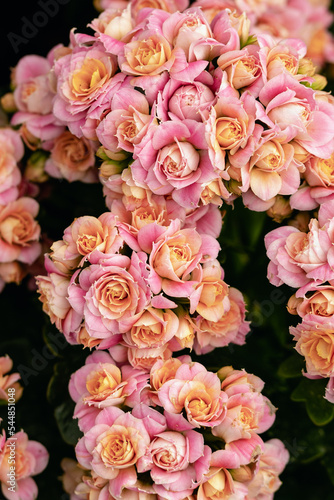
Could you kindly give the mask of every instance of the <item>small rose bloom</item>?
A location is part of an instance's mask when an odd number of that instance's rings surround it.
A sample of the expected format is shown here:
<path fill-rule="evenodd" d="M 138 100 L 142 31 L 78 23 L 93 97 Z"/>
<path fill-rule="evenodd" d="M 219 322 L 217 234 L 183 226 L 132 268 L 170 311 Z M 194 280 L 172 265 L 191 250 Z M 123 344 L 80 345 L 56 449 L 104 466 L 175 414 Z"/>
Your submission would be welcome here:
<path fill-rule="evenodd" d="M 193 290 L 196 282 L 191 280 L 191 274 L 194 269 L 198 267 L 200 263 L 206 255 L 210 258 L 216 258 L 217 243 L 214 239 L 207 235 L 201 235 L 194 229 L 187 229 L 175 230 L 179 221 L 175 220 L 159 238 L 154 241 L 149 261 L 151 267 L 150 276 L 150 285 L 153 292 L 158 293 L 162 290 L 168 295 L 176 297 L 180 297 L 189 296 Z"/>
<path fill-rule="evenodd" d="M 135 38 L 124 46 L 124 55 L 120 55 L 118 59 L 119 66 L 122 72 L 129 75 L 144 76 L 151 76 L 158 75 L 164 71 L 169 70 L 172 66 L 175 58 L 170 43 L 159 33 L 153 31 L 145 30 Z"/>
<path fill-rule="evenodd" d="M 46 161 L 45 170 L 50 176 L 58 178 L 64 178 L 70 182 L 79 181 L 90 183 L 97 181 L 97 170 L 94 169 L 95 163 L 95 152 L 93 144 L 87 138 L 79 138 L 68 131 L 66 131 L 56 138 L 53 145 L 50 158 Z"/>
<path fill-rule="evenodd" d="M 216 347 L 222 347 L 232 343 L 242 346 L 245 342 L 245 337 L 250 329 L 250 322 L 245 320 L 245 305 L 243 297 L 240 291 L 231 287 L 228 296 L 230 307 L 223 315 L 220 319 L 216 321 L 208 320 L 200 316 L 196 320 L 197 329 L 196 330 L 196 338 L 198 346 L 195 347 L 196 353 L 204 353 L 212 351 Z"/>
<path fill-rule="evenodd" d="M 83 216 L 76 219 L 69 227 L 65 229 L 63 239 L 66 244 L 64 251 L 64 259 L 71 260 L 81 257 L 80 265 L 82 266 L 86 260 L 92 263 L 96 263 L 101 259 L 118 252 L 123 243 L 123 241 L 116 226 L 116 218 L 111 212 L 106 212 L 97 218 L 90 216 Z"/>
<path fill-rule="evenodd" d="M 15 80 L 16 86 L 14 92 L 14 98 L 18 110 L 31 113 L 35 113 L 43 115 L 50 113 L 52 110 L 52 103 L 54 96 L 50 84 L 48 75 L 51 69 L 51 65 L 47 58 L 36 55 L 28 55 L 21 58 L 15 68 Z"/>
<path fill-rule="evenodd" d="M 115 254 L 110 256 L 103 265 L 95 264 L 84 269 L 79 275 L 79 283 L 72 282 L 69 288 L 69 302 L 77 313 L 83 317 L 87 331 L 92 337 L 101 338 L 111 338 L 118 333 L 126 333 L 141 315 L 143 308 L 148 306 L 151 294 L 149 287 L 145 279 L 145 268 L 146 254 L 133 252 L 131 259 L 125 256 Z M 119 341 L 117 336 L 114 341 Z"/>
<path fill-rule="evenodd" d="M 48 276 L 44 276 L 40 275 L 36 277 L 37 290 L 39 294 L 39 299 L 43 305 L 43 311 L 49 316 L 51 323 L 55 325 L 60 332 L 64 333 L 68 342 L 75 345 L 77 343 L 72 334 L 79 328 L 81 321 L 81 317 L 72 309 L 68 299 L 68 289 L 70 282 L 68 277 L 55 273 L 49 273 Z"/>
<path fill-rule="evenodd" d="M 160 403 L 166 411 L 174 414 L 178 414 L 185 410 L 189 422 L 195 427 L 205 426 L 214 427 L 218 425 L 224 420 L 226 411 L 225 406 L 227 398 L 226 394 L 221 391 L 219 378 L 216 374 L 207 371 L 203 366 L 198 363 L 194 363 L 193 368 L 186 365 L 180 367 L 175 374 L 175 378 L 168 381 L 163 384 L 158 391 L 158 396 Z"/>
<path fill-rule="evenodd" d="M 278 490 L 282 483 L 278 477 L 283 471 L 289 460 L 289 453 L 281 441 L 277 439 L 272 439 L 264 443 L 264 451 L 259 460 L 259 468 L 251 482 L 248 485 L 248 493 L 250 499 L 263 498 L 270 498 Z"/>
<path fill-rule="evenodd" d="M 315 186 L 334 187 L 334 177 L 333 173 L 334 165 L 334 152 L 329 158 L 312 157 L 307 161 L 305 163 L 305 169 L 304 176 L 307 182 L 311 186 Z"/>
<path fill-rule="evenodd" d="M 1 280 L 5 283 L 13 283 L 20 284 L 23 279 L 28 273 L 28 267 L 16 261 L 5 263 L 0 263 L 0 276 Z"/>
<path fill-rule="evenodd" d="M 110 151 L 117 153 L 122 150 L 133 153 L 135 146 L 139 144 L 144 137 L 148 130 L 150 123 L 155 121 L 154 116 L 151 115 L 148 101 L 142 93 L 132 88 L 124 87 L 119 90 L 113 97 L 110 106 L 111 111 L 101 121 L 96 130 L 97 136 L 102 145 Z"/>
<path fill-rule="evenodd" d="M 0 206 L 0 261 L 5 263 L 17 260 L 22 263 L 31 264 L 37 259 L 41 251 L 41 246 L 39 242 L 40 234 L 40 227 L 35 219 L 39 210 L 39 205 L 37 201 L 29 197 L 23 197 L 9 203 L 5 206 Z"/>
<path fill-rule="evenodd" d="M 6 204 L 17 199 L 19 193 L 18 186 L 22 178 L 18 163 L 22 158 L 24 153 L 23 143 L 19 133 L 9 128 L 0 129 L 0 204 Z"/>
<path fill-rule="evenodd" d="M 249 439 L 254 431 L 256 433 L 261 433 L 268 429 L 273 423 L 275 419 L 275 409 L 268 399 L 258 392 L 248 392 L 244 393 L 236 393 L 230 396 L 226 403 L 227 410 L 225 419 L 217 426 L 212 430 L 213 434 L 223 439 L 227 443 L 242 439 Z"/>
<path fill-rule="evenodd" d="M 164 311 L 150 307 L 143 311 L 140 317 L 127 333 L 123 334 L 123 339 L 129 346 L 133 346 L 139 348 L 150 348 L 159 347 L 165 344 L 175 336 L 179 327 L 179 321 L 177 315 L 171 310 L 165 309 Z"/>
<path fill-rule="evenodd" d="M 125 413 L 117 407 L 109 407 L 102 410 L 96 417 L 95 423 L 89 431 L 81 438 L 76 446 L 76 454 L 78 462 L 86 469 L 92 469 L 97 475 L 103 479 L 109 480 L 110 493 L 114 496 L 119 496 L 124 487 L 132 486 L 136 483 L 137 475 L 134 465 L 147 453 L 151 440 L 149 435 L 142 421 L 134 416 L 129 412 Z M 122 481 L 116 479 L 119 477 Z M 117 489 L 118 494 L 115 494 Z"/>
<path fill-rule="evenodd" d="M 250 45 L 243 49 L 229 52 L 221 55 L 218 59 L 217 63 L 221 70 L 226 72 L 229 82 L 233 88 L 238 89 L 246 87 L 250 91 L 249 87 L 260 78 L 262 74 L 260 62 L 258 58 L 257 49 L 255 46 Z"/>
<path fill-rule="evenodd" d="M 53 107 L 53 115 L 62 122 L 67 124 L 70 131 L 78 137 L 82 137 L 83 133 L 81 128 L 85 123 L 88 111 L 93 104 L 103 93 L 107 91 L 112 78 L 117 69 L 116 58 L 110 54 L 107 54 L 102 45 L 98 44 L 89 47 L 84 47 L 76 46 L 70 53 L 59 58 L 54 65 L 54 72 L 57 84 L 57 91 Z"/>
<path fill-rule="evenodd" d="M 162 98 L 168 99 L 168 107 L 169 113 L 171 113 L 182 120 L 186 119 L 190 119 L 198 121 L 202 121 L 201 113 L 208 109 L 214 103 L 214 95 L 209 87 L 199 82 L 195 82 L 188 85 L 183 85 L 177 88 L 177 90 L 171 95 L 166 96 L 162 93 Z"/>
<path fill-rule="evenodd" d="M 241 484 L 234 481 L 230 472 L 231 469 L 238 468 L 240 463 L 236 454 L 225 450 L 220 450 L 212 453 L 211 458 L 210 469 L 205 475 L 205 479 L 199 487 L 197 495 L 198 500 L 223 500 L 231 497 L 237 500 L 242 500 L 248 489 Z"/>
<path fill-rule="evenodd" d="M 320 227 L 317 219 L 311 219 L 309 226 L 309 231 L 307 234 L 291 226 L 284 226 L 272 231 L 265 236 L 265 243 L 267 251 L 267 255 L 271 261 L 268 267 L 268 278 L 271 283 L 278 286 L 284 282 L 290 286 L 297 288 L 305 285 L 312 280 L 325 281 L 332 279 L 333 272 L 327 262 L 327 255 L 331 246 L 331 242 L 326 227 Z"/>
<path fill-rule="evenodd" d="M 205 264 L 201 267 L 202 272 L 198 280 L 199 282 L 190 298 L 190 312 L 192 315 L 195 311 L 198 313 L 205 319 L 209 321 L 215 322 L 219 321 L 230 308 L 228 285 L 223 280 L 224 272 L 218 261 L 215 260 Z"/>
<path fill-rule="evenodd" d="M 205 445 L 202 435 L 195 431 L 191 430 L 183 432 L 167 431 L 157 434 L 150 444 L 149 451 L 150 460 L 144 468 L 145 471 L 149 470 L 152 479 L 155 485 L 162 485 L 168 492 L 179 492 L 193 488 L 195 484 L 200 483 L 203 479 L 204 474 L 208 471 L 210 461 L 211 451 L 209 447 Z M 160 487 L 156 490 L 159 494 Z"/>
<path fill-rule="evenodd" d="M 299 316 L 303 317 L 306 315 L 310 314 L 318 316 L 325 316 L 330 317 L 334 315 L 334 287 L 332 286 L 318 285 L 320 286 L 311 286 L 307 287 L 308 291 L 303 297 L 303 298 L 298 295 L 298 301 L 296 307 L 296 312 Z"/>
<path fill-rule="evenodd" d="M 290 332 L 294 337 L 297 342 L 295 347 L 298 353 L 305 357 L 307 373 L 313 376 L 331 377 L 334 373 L 334 326 L 333 317 L 308 315 L 295 327 L 290 326 Z"/>
<path fill-rule="evenodd" d="M 0 400 L 8 401 L 8 396 L 14 396 L 15 402 L 19 400 L 22 395 L 23 389 L 18 381 L 21 377 L 19 373 L 15 373 L 9 374 L 8 372 L 12 370 L 13 366 L 13 361 L 8 355 L 0 357 Z M 14 391 L 10 390 L 8 395 L 8 389 L 14 389 Z"/>
<path fill-rule="evenodd" d="M 49 455 L 45 447 L 40 443 L 36 441 L 30 440 L 25 432 L 21 431 L 6 439 L 4 434 L 0 444 L 0 477 L 2 493 L 7 500 L 19 500 L 23 498 L 27 500 L 33 500 L 37 498 L 38 490 L 36 483 L 31 477 L 41 473 L 46 468 L 49 459 Z M 13 495 L 8 489 L 8 478 L 11 473 L 10 469 L 11 465 L 10 456 L 14 445 L 15 449 L 15 492 Z"/>
<path fill-rule="evenodd" d="M 134 368 L 148 372 L 149 372 L 154 364 L 158 361 L 165 361 L 172 357 L 172 352 L 169 348 L 167 343 L 161 346 L 156 348 L 139 348 L 127 347 L 127 357 L 129 362 Z"/>

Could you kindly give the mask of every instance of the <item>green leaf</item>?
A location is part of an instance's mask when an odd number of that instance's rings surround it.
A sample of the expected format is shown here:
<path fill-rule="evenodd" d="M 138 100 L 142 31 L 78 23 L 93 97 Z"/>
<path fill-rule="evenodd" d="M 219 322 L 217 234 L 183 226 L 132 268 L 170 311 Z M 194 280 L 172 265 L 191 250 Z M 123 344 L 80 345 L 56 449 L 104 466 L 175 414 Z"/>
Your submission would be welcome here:
<path fill-rule="evenodd" d="M 328 454 L 323 458 L 322 463 L 326 469 L 326 470 L 333 485 L 334 485 L 334 454 L 333 452 L 330 454 Z"/>
<path fill-rule="evenodd" d="M 327 380 L 312 380 L 304 378 L 292 393 L 291 398 L 293 401 L 306 403 L 306 409 L 309 417 L 314 424 L 320 426 L 326 425 L 334 419 L 334 405 L 328 402 L 324 397 Z"/>
<path fill-rule="evenodd" d="M 65 401 L 60 405 L 55 408 L 54 414 L 59 430 L 63 440 L 68 444 L 74 446 L 76 445 L 79 439 L 83 435 L 78 426 L 77 420 L 73 418 L 74 408 L 75 404 L 71 401 Z"/>
<path fill-rule="evenodd" d="M 54 372 L 49 382 L 47 389 L 47 399 L 52 406 L 59 404 L 64 400 L 64 394 L 68 393 L 69 372 L 67 362 L 59 362 L 54 365 Z"/>
<path fill-rule="evenodd" d="M 278 369 L 278 376 L 285 378 L 293 378 L 302 376 L 302 370 L 304 367 L 304 361 L 303 357 L 296 353 L 295 353 L 286 359 L 282 362 Z"/>

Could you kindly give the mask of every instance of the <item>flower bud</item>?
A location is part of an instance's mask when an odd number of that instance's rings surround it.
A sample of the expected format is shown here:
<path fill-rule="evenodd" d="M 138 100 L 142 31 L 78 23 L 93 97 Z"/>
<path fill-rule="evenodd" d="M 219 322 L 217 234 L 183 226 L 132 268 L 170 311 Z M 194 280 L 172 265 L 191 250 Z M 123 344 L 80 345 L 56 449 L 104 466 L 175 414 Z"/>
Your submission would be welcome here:
<path fill-rule="evenodd" d="M 41 183 L 47 181 L 49 177 L 44 169 L 47 157 L 45 153 L 41 151 L 35 151 L 28 160 L 24 173 L 24 177 L 28 180 L 32 182 Z"/>
<path fill-rule="evenodd" d="M 299 61 L 298 74 L 302 74 L 308 76 L 313 76 L 315 73 L 315 67 L 311 59 L 309 58 L 304 57 Z"/>
<path fill-rule="evenodd" d="M 18 110 L 17 109 L 14 98 L 13 93 L 9 92 L 10 93 L 7 93 L 1 97 L 1 105 L 3 109 L 6 113 L 13 113 Z"/>
<path fill-rule="evenodd" d="M 290 216 L 293 210 L 292 209 L 290 205 L 289 200 L 280 195 L 277 195 L 274 203 L 267 211 L 268 216 L 272 218 L 275 222 L 280 223 L 286 218 Z"/>

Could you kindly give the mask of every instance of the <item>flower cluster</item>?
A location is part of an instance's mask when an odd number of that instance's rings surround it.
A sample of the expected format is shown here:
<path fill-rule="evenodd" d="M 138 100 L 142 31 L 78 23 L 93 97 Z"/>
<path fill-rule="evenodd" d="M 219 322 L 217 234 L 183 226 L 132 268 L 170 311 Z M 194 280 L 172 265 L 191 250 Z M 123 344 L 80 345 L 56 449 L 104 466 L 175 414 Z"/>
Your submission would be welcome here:
<path fill-rule="evenodd" d="M 95 35 L 71 32 L 69 46 L 55 46 L 46 57 L 30 56 L 23 57 L 14 72 L 14 97 L 17 110 L 12 119 L 12 124 L 21 126 L 21 134 L 32 144 L 47 152 L 46 171 L 52 176 L 87 182 L 97 181 L 96 155 L 104 160 L 100 168 L 99 177 L 103 185 L 107 205 L 113 212 L 115 202 L 123 203 L 125 213 L 144 204 L 154 206 L 152 198 L 158 198 L 157 203 L 173 202 L 188 214 L 209 204 L 232 203 L 237 196 L 242 196 L 245 205 L 253 210 L 262 211 L 272 208 L 278 196 L 290 196 L 297 193 L 304 175 L 313 164 L 327 165 L 334 150 L 333 98 L 322 90 L 327 82 L 323 76 L 315 74 L 315 68 L 308 58 L 306 45 L 299 39 L 284 39 L 261 33 L 250 35 L 251 21 L 245 14 L 220 5 L 212 11 L 199 2 L 187 8 L 187 2 L 173 2 L 173 9 L 140 8 L 140 2 L 133 1 L 109 7 L 89 24 Z"/>
<path fill-rule="evenodd" d="M 268 233 L 265 238 L 265 244 L 270 262 L 268 268 L 268 279 L 273 285 L 278 286 L 285 284 L 298 290 L 288 301 L 288 312 L 301 316 L 301 322 L 295 327 L 290 327 L 290 332 L 294 337 L 297 352 L 305 357 L 307 376 L 311 378 L 330 378 L 325 396 L 329 401 L 334 402 L 333 392 L 334 370 L 334 276 L 332 255 L 333 247 L 334 201 L 327 201 L 320 206 L 317 218 L 312 218 L 305 232 L 293 226 L 282 226 Z"/>
<path fill-rule="evenodd" d="M 28 271 L 28 267 L 35 262 L 41 253 L 40 234 L 41 230 L 39 224 L 35 219 L 39 211 L 39 204 L 32 196 L 36 194 L 33 187 L 23 178 L 20 163 L 24 155 L 24 146 L 19 133 L 8 126 L 0 129 L 0 292 L 6 284 L 11 282 L 20 283 Z"/>
<path fill-rule="evenodd" d="M 133 213 L 134 220 L 139 220 L 137 227 L 119 221 L 114 214 L 107 212 L 97 218 L 89 216 L 78 217 L 64 232 L 63 239 L 55 242 L 46 258 L 46 269 L 49 275 L 37 277 L 39 297 L 52 322 L 66 337 L 70 343 L 103 349 L 115 346 L 119 357 L 127 357 L 133 366 L 150 367 L 157 357 L 164 360 L 185 347 L 192 348 L 199 354 L 230 343 L 243 344 L 249 329 L 249 322 L 245 320 L 245 304 L 241 293 L 236 289 L 228 286 L 224 280 L 224 272 L 217 258 L 220 246 L 213 236 L 201 232 L 180 219 L 172 219 L 167 225 L 165 220 L 155 221 L 142 207 L 141 212 Z"/>
<path fill-rule="evenodd" d="M 216 15 L 223 9 L 227 8 L 238 15 L 246 14 L 251 23 L 251 30 L 255 33 L 268 33 L 275 37 L 286 38 L 299 38 L 307 44 L 307 54 L 319 68 L 327 62 L 334 63 L 334 48 L 333 37 L 329 29 L 333 22 L 333 14 L 329 11 L 330 5 L 329 0 L 316 1 L 308 0 L 267 0 L 259 2 L 254 2 L 250 0 L 196 0 L 195 2 L 191 2 L 192 6 L 200 7 L 207 20 L 211 22 Z M 159 8 L 171 12 L 188 6 L 188 2 L 137 0 L 131 4 L 136 11 L 144 7 Z M 102 11 L 110 8 L 125 7 L 128 3 L 112 0 L 95 0 L 94 4 L 98 11 Z"/>
<path fill-rule="evenodd" d="M 126 498 L 169 499 L 195 498 L 199 499 L 220 498 L 256 499 L 263 495 L 271 497 L 280 485 L 279 475 L 287 463 L 289 455 L 282 442 L 276 439 L 265 442 L 258 435 L 271 427 L 275 418 L 275 408 L 261 392 L 264 384 L 261 379 L 242 370 L 224 367 L 217 373 L 210 372 L 202 364 L 193 362 L 189 356 L 156 361 L 149 373 L 141 373 L 128 364 L 117 365 L 108 352 L 96 351 L 86 359 L 86 364 L 71 376 L 69 391 L 76 404 L 75 417 L 79 419 L 79 426 L 84 433 L 75 448 L 81 474 L 75 462 L 64 463 L 63 483 L 73 499 L 104 498 L 109 500 Z"/>

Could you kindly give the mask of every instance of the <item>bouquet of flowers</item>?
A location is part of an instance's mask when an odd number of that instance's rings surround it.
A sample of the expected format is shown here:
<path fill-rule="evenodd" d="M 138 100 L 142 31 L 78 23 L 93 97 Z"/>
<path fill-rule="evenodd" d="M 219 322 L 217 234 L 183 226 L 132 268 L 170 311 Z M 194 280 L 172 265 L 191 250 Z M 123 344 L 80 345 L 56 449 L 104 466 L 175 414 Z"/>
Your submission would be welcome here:
<path fill-rule="evenodd" d="M 333 225 L 334 98 L 327 87 L 334 55 L 329 5 L 314 6 L 310 1 L 265 2 L 259 6 L 247 1 L 171 0 L 167 2 L 101 0 L 94 3 L 98 12 L 84 30 L 70 29 L 67 44 L 60 41 L 45 54 L 27 54 L 12 68 L 10 89 L 0 100 L 8 120 L 0 130 L 0 285 L 5 306 L 13 307 L 14 287 L 21 289 L 31 323 L 30 337 L 4 340 L 10 356 L 0 358 L 0 394 L 9 413 L 2 416 L 4 427 L 0 450 L 0 478 L 3 496 L 9 500 L 31 500 L 39 494 L 33 477 L 46 469 L 49 458 L 63 499 L 116 500 L 141 499 L 174 500 L 193 499 L 268 500 L 280 495 L 281 475 L 288 464 L 319 461 L 333 479 L 331 437 L 334 414 L 334 266 L 332 257 Z M 55 420 L 41 425 L 43 440 L 29 426 L 23 400 L 20 420 L 36 440 L 31 441 L 23 430 L 16 432 L 13 407 L 22 394 L 19 377 L 25 385 L 26 405 L 34 404 L 38 379 L 46 380 L 46 405 Z M 289 420 L 290 403 L 304 423 L 292 438 Z M 53 425 L 67 446 L 51 453 Z M 276 305 L 288 307 L 288 314 L 278 320 Z M 18 374 L 6 375 L 12 368 L 16 350 Z M 292 326 L 290 313 L 302 319 Z M 261 303 L 258 290 L 268 290 Z M 41 492 L 48 491 L 41 478 Z M 290 482 L 291 498 L 297 498 Z"/>

